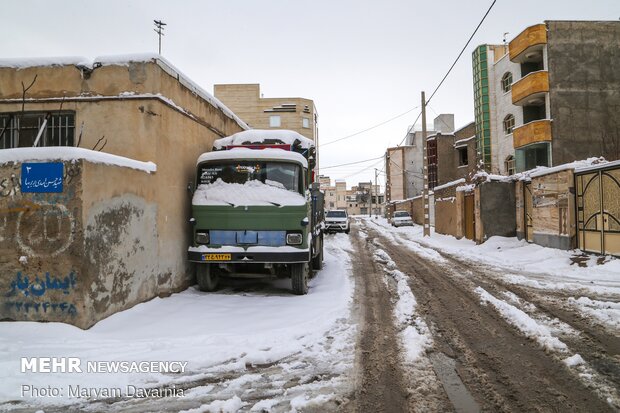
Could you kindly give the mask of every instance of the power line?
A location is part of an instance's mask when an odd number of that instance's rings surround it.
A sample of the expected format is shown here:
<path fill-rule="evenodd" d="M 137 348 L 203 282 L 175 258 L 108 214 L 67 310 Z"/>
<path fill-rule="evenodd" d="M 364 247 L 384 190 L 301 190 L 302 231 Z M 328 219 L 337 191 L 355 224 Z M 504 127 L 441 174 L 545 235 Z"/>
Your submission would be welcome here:
<path fill-rule="evenodd" d="M 328 142 L 320 144 L 319 146 L 322 147 L 353 137 L 371 130 L 388 123 L 405 115 L 420 107 L 416 106 L 400 114 L 380 123 L 363 130 L 347 136 Z"/>
<path fill-rule="evenodd" d="M 378 157 L 354 162 L 342 164 L 329 166 L 325 167 L 321 167 L 321 170 L 326 169 L 334 168 L 339 167 L 351 165 L 362 163 L 374 160 L 381 158 L 383 158 L 383 155 Z"/>
<path fill-rule="evenodd" d="M 366 171 L 367 170 L 373 168 L 377 165 L 383 161 L 383 159 L 380 160 L 374 164 L 367 167 L 359 171 L 349 175 L 345 176 L 344 179 L 354 176 Z M 382 156 L 381 158 L 383 158 Z"/>
<path fill-rule="evenodd" d="M 440 82 L 431 95 L 426 101 L 425 104 L 428 105 L 437 92 L 453 69 L 467 47 L 490 12 L 497 0 L 493 0 L 493 1 L 471 35 L 466 43 L 456 58 L 453 63 Z M 413 124 L 407 131 L 404 138 L 400 142 L 397 146 L 400 146 L 404 141 L 411 131 L 415 124 L 419 119 L 422 113 L 420 112 Z"/>
<path fill-rule="evenodd" d="M 493 1 L 479 23 L 465 45 L 460 52 L 450 68 L 436 88 L 431 95 L 426 101 L 426 105 L 428 105 L 438 90 L 442 85 L 458 61 L 480 27 L 493 7 L 497 0 L 493 0 Z"/>

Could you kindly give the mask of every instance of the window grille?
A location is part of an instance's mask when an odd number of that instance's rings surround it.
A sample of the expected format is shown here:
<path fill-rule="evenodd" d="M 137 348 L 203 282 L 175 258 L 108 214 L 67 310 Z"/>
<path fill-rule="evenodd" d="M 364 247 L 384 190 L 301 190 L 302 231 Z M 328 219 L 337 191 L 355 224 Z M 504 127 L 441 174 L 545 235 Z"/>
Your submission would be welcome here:
<path fill-rule="evenodd" d="M 6 149 L 22 147 L 32 147 L 47 116 L 48 118 L 46 125 L 40 140 L 37 146 L 74 146 L 75 124 L 75 112 L 50 113 L 42 112 L 27 112 L 25 113 L 6 113 L 0 114 L 0 149 Z"/>

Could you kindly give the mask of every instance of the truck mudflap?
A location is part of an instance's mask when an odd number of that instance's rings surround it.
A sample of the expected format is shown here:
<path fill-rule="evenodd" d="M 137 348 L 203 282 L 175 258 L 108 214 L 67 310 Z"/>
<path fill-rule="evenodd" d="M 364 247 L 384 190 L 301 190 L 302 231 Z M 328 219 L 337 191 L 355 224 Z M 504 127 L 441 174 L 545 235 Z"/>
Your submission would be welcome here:
<path fill-rule="evenodd" d="M 215 253 L 188 250 L 188 260 L 192 262 L 213 263 L 305 263 L 310 261 L 310 254 L 308 249 L 301 249 L 298 251 L 285 251 L 281 252 L 273 251 L 267 251 L 255 252 L 249 251 L 241 252 L 233 251 L 229 252 L 224 249 Z"/>

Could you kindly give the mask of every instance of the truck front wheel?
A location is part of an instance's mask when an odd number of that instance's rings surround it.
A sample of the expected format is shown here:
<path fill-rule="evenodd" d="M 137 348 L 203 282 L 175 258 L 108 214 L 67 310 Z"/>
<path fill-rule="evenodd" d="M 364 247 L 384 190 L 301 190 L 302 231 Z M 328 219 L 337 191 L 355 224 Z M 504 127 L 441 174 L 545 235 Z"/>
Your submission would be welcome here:
<path fill-rule="evenodd" d="M 312 268 L 315 270 L 321 270 L 323 266 L 323 235 L 321 235 L 318 241 L 318 250 L 315 255 L 312 259 Z"/>
<path fill-rule="evenodd" d="M 196 264 L 196 275 L 198 286 L 201 291 L 210 292 L 215 291 L 217 287 L 219 280 L 219 271 L 211 264 Z"/>
<path fill-rule="evenodd" d="M 298 263 L 296 264 L 291 264 L 291 268 L 292 288 L 293 293 L 297 295 L 303 295 L 307 294 L 308 290 L 309 268 L 309 263 Z"/>

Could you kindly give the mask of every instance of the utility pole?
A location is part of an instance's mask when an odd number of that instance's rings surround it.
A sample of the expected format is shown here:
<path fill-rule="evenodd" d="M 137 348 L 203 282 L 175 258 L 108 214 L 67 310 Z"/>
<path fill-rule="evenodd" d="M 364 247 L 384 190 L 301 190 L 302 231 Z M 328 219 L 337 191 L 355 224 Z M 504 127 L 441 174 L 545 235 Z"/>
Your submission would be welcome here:
<path fill-rule="evenodd" d="M 159 40 L 159 46 L 158 50 L 160 55 L 161 55 L 161 37 L 164 35 L 163 30 L 166 28 L 162 27 L 168 25 L 161 20 L 154 20 L 154 23 L 156 27 L 157 28 L 153 30 L 158 34 Z"/>
<path fill-rule="evenodd" d="M 424 178 L 423 192 L 424 212 L 423 237 L 430 236 L 430 226 L 429 203 L 429 188 L 428 163 L 426 119 L 426 108 L 425 93 L 423 90 L 421 94 L 422 122 L 423 155 L 423 180 Z"/>
<path fill-rule="evenodd" d="M 378 208 L 378 204 L 379 198 L 378 200 L 379 192 L 377 184 L 377 179 L 378 171 L 376 167 L 375 169 L 375 212 L 375 219 L 379 218 L 378 217 L 378 215 L 377 211 L 379 207 Z"/>

